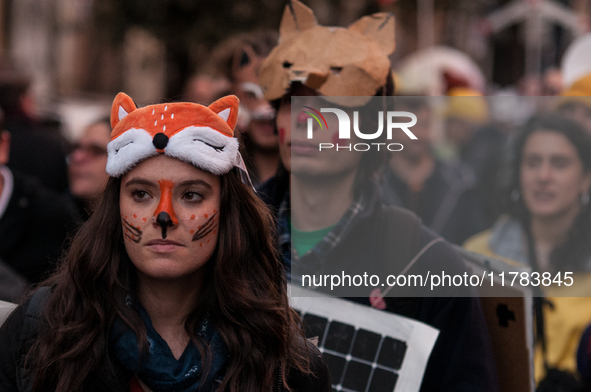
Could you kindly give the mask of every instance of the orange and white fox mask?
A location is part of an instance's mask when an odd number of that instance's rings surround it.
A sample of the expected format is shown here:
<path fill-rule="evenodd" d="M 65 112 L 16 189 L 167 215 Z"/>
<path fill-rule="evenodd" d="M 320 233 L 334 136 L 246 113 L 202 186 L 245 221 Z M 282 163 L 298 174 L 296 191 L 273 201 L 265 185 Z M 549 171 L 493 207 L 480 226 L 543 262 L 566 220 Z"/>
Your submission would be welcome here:
<path fill-rule="evenodd" d="M 227 174 L 233 167 L 243 165 L 238 152 L 238 140 L 233 137 L 238 113 L 239 99 L 232 95 L 226 96 L 207 106 L 191 103 L 166 103 L 146 106 L 138 109 L 132 99 L 124 93 L 120 93 L 115 97 L 111 110 L 111 141 L 108 145 L 108 159 L 106 170 L 110 176 L 120 177 L 140 162 L 150 157 L 162 154 L 190 163 L 203 170 L 218 175 Z"/>

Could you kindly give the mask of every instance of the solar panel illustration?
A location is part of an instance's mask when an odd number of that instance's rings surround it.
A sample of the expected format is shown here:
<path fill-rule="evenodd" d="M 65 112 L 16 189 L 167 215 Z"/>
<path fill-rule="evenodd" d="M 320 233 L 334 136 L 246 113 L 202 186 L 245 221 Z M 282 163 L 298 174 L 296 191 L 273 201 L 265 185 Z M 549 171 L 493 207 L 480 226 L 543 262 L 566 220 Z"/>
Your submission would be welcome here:
<path fill-rule="evenodd" d="M 300 288 L 292 288 L 292 306 L 301 316 L 307 338 L 318 338 L 318 346 L 330 371 L 333 391 L 356 392 L 411 392 L 418 391 L 430 353 L 438 335 L 438 330 L 416 321 L 333 297 L 302 297 L 310 293 Z"/>
<path fill-rule="evenodd" d="M 334 391 L 357 392 L 369 391 L 374 392 L 391 392 L 395 390 L 398 374 L 406 352 L 407 346 L 405 342 L 362 329 L 357 329 L 351 325 L 336 321 L 330 321 L 326 318 L 308 313 L 303 315 L 306 334 L 307 338 L 318 337 L 318 346 L 322 349 L 324 359 L 330 370 Z"/>

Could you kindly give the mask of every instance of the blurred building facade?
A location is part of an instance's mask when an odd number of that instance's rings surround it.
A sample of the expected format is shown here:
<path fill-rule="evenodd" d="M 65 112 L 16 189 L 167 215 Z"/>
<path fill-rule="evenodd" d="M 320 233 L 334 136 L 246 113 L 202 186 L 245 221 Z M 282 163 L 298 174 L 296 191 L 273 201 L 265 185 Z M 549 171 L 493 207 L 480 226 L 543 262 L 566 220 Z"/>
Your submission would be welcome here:
<path fill-rule="evenodd" d="M 141 104 L 170 99 L 180 99 L 183 85 L 216 44 L 232 34 L 260 28 L 277 28 L 285 2 L 272 0 L 245 0 L 238 2 L 226 0 L 187 1 L 180 0 L 0 0 L 0 38 L 2 55 L 11 57 L 33 79 L 33 93 L 42 107 L 58 98 L 92 94 L 110 96 L 124 89 Z M 591 2 L 583 0 L 307 0 L 322 25 L 346 25 L 364 14 L 380 11 L 393 12 L 397 18 L 397 49 L 392 58 L 394 64 L 419 49 L 433 45 L 446 45 L 464 52 L 481 66 L 489 82 L 499 86 L 514 85 L 529 73 L 542 73 L 545 69 L 558 65 L 563 51 L 577 34 L 588 31 Z M 519 14 L 519 6 L 526 7 L 526 12 Z"/>

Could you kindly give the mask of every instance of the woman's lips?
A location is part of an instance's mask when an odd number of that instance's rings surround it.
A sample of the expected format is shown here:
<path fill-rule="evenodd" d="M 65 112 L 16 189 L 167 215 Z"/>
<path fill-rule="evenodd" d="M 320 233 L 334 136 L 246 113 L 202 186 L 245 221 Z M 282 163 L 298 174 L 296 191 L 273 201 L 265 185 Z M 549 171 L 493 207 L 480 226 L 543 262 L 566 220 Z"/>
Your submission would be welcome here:
<path fill-rule="evenodd" d="M 533 193 L 534 199 L 541 202 L 545 202 L 553 200 L 555 196 L 554 192 L 544 191 L 537 191 Z"/>
<path fill-rule="evenodd" d="M 309 156 L 315 154 L 319 152 L 319 146 L 308 142 L 296 141 L 292 141 L 291 144 L 291 148 L 292 154 Z"/>
<path fill-rule="evenodd" d="M 155 239 L 157 240 L 152 240 L 147 243 L 146 246 L 153 251 L 159 253 L 166 253 L 171 252 L 184 245 L 177 242 L 171 240 Z"/>

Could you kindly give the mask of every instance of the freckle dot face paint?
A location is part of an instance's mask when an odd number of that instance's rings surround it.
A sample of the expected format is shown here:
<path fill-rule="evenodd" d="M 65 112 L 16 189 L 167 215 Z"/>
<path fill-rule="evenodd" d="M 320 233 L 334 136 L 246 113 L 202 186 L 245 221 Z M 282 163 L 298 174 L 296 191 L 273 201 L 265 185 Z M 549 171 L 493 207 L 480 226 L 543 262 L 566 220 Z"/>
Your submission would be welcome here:
<path fill-rule="evenodd" d="M 141 229 L 141 226 L 132 220 L 131 222 L 122 216 L 123 220 L 124 234 L 124 238 L 133 242 L 138 243 L 141 241 L 143 233 Z M 133 216 L 138 217 L 135 213 Z"/>
<path fill-rule="evenodd" d="M 198 228 L 193 237 L 193 241 L 197 241 L 202 239 L 208 236 L 212 233 L 216 233 L 215 229 L 217 228 L 217 219 L 216 221 L 217 212 L 218 211 L 214 210 L 213 214 L 204 214 L 204 218 L 208 220 L 197 227 Z M 190 232 L 193 233 L 193 231 Z M 199 245 L 202 246 L 202 244 Z"/>

